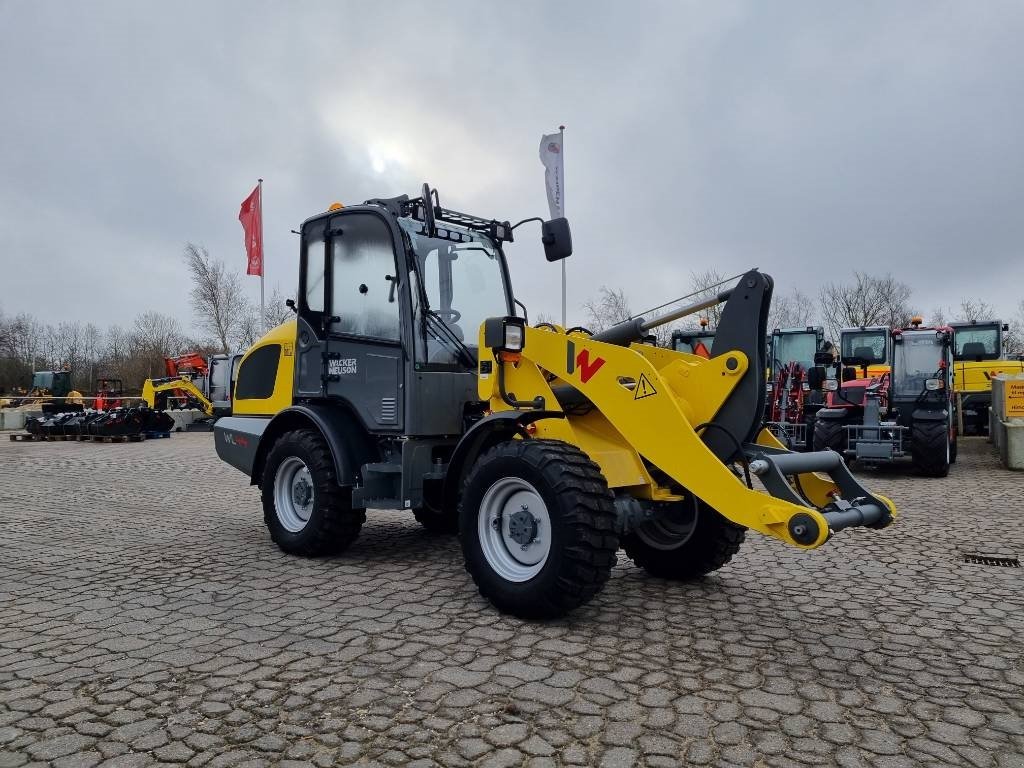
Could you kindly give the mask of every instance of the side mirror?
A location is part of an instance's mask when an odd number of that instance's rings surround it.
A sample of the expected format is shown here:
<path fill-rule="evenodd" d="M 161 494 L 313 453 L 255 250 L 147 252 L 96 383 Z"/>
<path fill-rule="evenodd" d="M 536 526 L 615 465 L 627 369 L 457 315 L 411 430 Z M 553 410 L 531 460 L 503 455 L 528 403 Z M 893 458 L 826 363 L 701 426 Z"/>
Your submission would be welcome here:
<path fill-rule="evenodd" d="M 857 378 L 857 370 L 853 367 L 844 367 L 842 371 L 842 381 L 846 382 L 854 380 Z"/>
<path fill-rule="evenodd" d="M 550 262 L 560 261 L 571 255 L 573 251 L 570 227 L 567 218 L 561 217 L 542 223 L 542 242 L 544 246 L 546 259 Z"/>
<path fill-rule="evenodd" d="M 819 365 L 811 367 L 808 371 L 808 383 L 810 390 L 819 391 L 822 389 L 826 376 L 826 367 Z"/>
<path fill-rule="evenodd" d="M 827 366 L 832 365 L 835 361 L 834 355 L 832 351 L 819 351 L 814 354 L 814 362 L 815 366 Z"/>
<path fill-rule="evenodd" d="M 285 305 L 292 311 L 297 313 L 297 309 L 296 304 L 294 300 L 290 298 L 286 300 Z"/>

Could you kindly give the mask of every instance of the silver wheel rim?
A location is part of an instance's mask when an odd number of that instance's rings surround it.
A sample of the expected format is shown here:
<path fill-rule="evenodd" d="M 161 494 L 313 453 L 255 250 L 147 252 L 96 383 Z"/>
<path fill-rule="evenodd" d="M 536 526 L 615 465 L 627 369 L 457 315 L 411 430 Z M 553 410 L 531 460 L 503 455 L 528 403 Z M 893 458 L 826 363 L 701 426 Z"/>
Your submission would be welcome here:
<path fill-rule="evenodd" d="M 543 568 L 549 556 L 551 544 L 551 531 L 550 518 L 546 505 L 537 490 L 525 480 L 508 476 L 497 481 L 485 492 L 478 511 L 478 537 L 484 557 L 491 568 L 503 579 L 513 582 L 524 582 L 536 576 Z"/>
<path fill-rule="evenodd" d="M 635 532 L 638 538 L 652 548 L 664 551 L 669 551 L 680 547 L 689 541 L 697 527 L 699 512 L 696 502 L 692 500 L 689 513 L 685 512 L 678 516 L 658 518 L 636 528 Z"/>
<path fill-rule="evenodd" d="M 297 457 L 291 456 L 283 460 L 276 472 L 274 482 L 274 498 L 276 515 L 282 526 L 290 532 L 295 533 L 302 531 L 309 521 L 314 506 L 315 494 L 311 474 L 305 463 Z"/>

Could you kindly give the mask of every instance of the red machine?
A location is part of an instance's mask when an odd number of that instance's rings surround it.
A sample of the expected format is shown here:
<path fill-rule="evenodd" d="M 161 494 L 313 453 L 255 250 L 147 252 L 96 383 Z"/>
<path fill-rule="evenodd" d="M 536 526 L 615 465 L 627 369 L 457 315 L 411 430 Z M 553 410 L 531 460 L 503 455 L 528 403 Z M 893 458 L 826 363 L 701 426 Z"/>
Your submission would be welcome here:
<path fill-rule="evenodd" d="M 188 353 L 174 358 L 165 358 L 165 367 L 167 376 L 171 378 L 195 376 L 206 376 L 209 370 L 207 361 L 204 357 L 197 353 Z"/>
<path fill-rule="evenodd" d="M 778 370 L 770 404 L 770 421 L 774 423 L 803 423 L 804 417 L 804 401 L 805 393 L 804 384 L 807 380 L 807 372 L 799 362 L 791 361 Z"/>
<path fill-rule="evenodd" d="M 96 385 L 96 395 L 92 405 L 95 410 L 108 410 L 123 407 L 123 383 L 121 379 L 111 378 L 102 378 L 97 380 Z"/>

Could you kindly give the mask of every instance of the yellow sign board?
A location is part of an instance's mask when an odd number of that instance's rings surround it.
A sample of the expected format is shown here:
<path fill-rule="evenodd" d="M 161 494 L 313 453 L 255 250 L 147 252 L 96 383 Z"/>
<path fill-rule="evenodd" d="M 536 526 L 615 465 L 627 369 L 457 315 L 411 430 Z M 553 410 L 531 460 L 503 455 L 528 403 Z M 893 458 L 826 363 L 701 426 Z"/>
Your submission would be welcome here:
<path fill-rule="evenodd" d="M 1024 379 L 1006 379 L 1004 385 L 1005 411 L 1004 418 L 1008 419 L 1013 418 L 1024 418 Z"/>

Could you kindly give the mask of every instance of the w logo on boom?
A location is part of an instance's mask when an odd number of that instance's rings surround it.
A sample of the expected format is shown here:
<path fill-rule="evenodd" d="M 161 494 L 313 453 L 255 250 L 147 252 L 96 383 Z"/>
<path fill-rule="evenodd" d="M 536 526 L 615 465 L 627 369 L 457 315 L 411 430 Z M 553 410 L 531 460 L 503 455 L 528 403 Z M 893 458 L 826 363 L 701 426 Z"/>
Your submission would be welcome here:
<path fill-rule="evenodd" d="M 575 344 L 569 340 L 567 347 L 567 372 L 572 375 L 578 367 L 581 381 L 585 384 L 596 374 L 605 363 L 605 359 L 596 356 L 591 360 L 589 349 L 581 349 L 577 354 Z"/>

